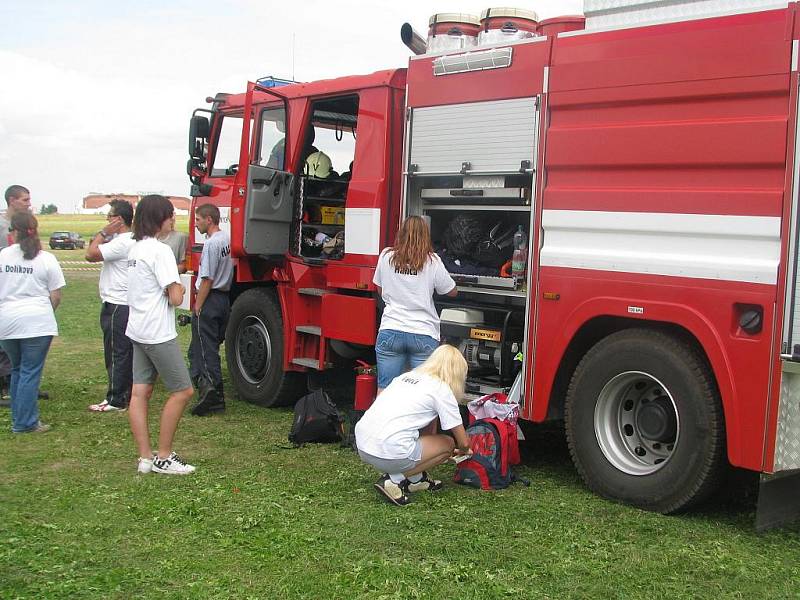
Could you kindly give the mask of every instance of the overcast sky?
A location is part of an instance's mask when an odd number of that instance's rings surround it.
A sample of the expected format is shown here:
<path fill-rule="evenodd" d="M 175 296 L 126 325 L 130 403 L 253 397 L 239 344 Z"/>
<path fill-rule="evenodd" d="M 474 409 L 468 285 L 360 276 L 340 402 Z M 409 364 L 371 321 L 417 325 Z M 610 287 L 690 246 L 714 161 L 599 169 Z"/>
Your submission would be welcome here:
<path fill-rule="evenodd" d="M 187 196 L 189 184 L 186 174 L 188 120 L 194 107 L 205 107 L 204 98 L 219 91 L 243 92 L 248 80 L 269 75 L 307 81 L 406 66 L 409 53 L 398 37 L 401 25 L 407 21 L 425 36 L 428 17 L 435 12 L 464 12 L 478 15 L 489 4 L 470 0 L 401 3 L 395 0 L 298 0 L 283 2 L 256 0 L 48 0 L 1 0 L 0 15 L 4 30 L 0 40 L 0 188 L 17 182 L 30 188 L 35 207 L 54 202 L 62 212 L 72 212 L 89 192 L 120 193 L 156 192 Z M 534 0 L 518 6 L 536 11 L 540 18 L 581 13 L 582 0 Z M 294 35 L 294 73 L 292 46 Z"/>

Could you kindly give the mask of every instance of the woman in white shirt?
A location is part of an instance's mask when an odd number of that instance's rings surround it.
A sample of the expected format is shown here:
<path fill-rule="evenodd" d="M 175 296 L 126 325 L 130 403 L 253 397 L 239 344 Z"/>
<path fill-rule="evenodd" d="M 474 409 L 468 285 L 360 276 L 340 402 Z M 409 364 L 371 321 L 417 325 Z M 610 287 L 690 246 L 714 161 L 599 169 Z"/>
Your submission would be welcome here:
<path fill-rule="evenodd" d="M 450 344 L 438 347 L 424 363 L 415 369 L 394 379 L 360 419 L 355 428 L 356 443 L 361 459 L 385 474 L 374 485 L 380 496 L 395 505 L 407 505 L 410 501 L 409 492 L 440 489 L 443 482 L 431 478 L 426 471 L 453 457 L 469 452 L 470 442 L 462 422 L 457 399 L 463 396 L 468 365 L 460 352 Z M 442 430 L 451 432 L 453 436 L 427 432 L 438 417 Z"/>
<path fill-rule="evenodd" d="M 152 472 L 174 475 L 190 474 L 196 469 L 183 461 L 172 449 L 173 438 L 184 409 L 194 392 L 177 338 L 174 308 L 182 303 L 185 290 L 181 283 L 174 255 L 168 246 L 158 241 L 158 237 L 169 232 L 172 226 L 173 206 L 164 196 L 150 195 L 143 198 L 136 207 L 133 223 L 133 238 L 136 242 L 128 253 L 128 285 L 127 296 L 129 315 L 126 334 L 133 344 L 133 384 L 129 410 L 129 419 L 134 439 L 139 451 L 138 472 L 143 474 Z M 152 453 L 148 425 L 148 404 L 158 375 L 170 394 L 162 410 L 157 453 Z"/>
<path fill-rule="evenodd" d="M 42 371 L 52 339 L 58 332 L 54 311 L 61 299 L 61 289 L 65 284 L 63 273 L 54 255 L 43 250 L 38 235 L 38 222 L 32 214 L 26 212 L 15 214 L 11 220 L 11 227 L 16 243 L 0 251 L 0 345 L 10 358 L 12 366 L 10 391 L 11 401 L 12 431 L 16 433 L 45 432 L 51 428 L 39 420 L 38 394 Z"/>
<path fill-rule="evenodd" d="M 406 219 L 398 232 L 395 245 L 384 250 L 379 257 L 373 280 L 385 304 L 375 347 L 378 371 L 378 389 L 379 393 L 396 377 L 407 370 L 407 363 L 412 369 L 423 363 L 439 344 L 440 322 L 433 300 L 433 293 L 453 297 L 457 295 L 456 285 L 433 248 L 429 229 L 425 220 L 418 216 L 411 216 Z"/>

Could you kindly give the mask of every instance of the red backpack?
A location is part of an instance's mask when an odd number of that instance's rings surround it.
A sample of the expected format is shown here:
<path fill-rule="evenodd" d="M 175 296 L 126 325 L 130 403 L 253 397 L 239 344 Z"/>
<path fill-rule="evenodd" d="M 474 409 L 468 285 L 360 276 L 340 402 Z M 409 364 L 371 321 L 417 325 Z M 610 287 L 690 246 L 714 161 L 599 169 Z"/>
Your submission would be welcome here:
<path fill-rule="evenodd" d="M 510 466 L 520 463 L 519 447 L 515 423 L 492 418 L 475 420 L 467 429 L 473 455 L 458 464 L 454 476 L 454 482 L 486 490 L 508 488 L 513 482 L 520 482 L 527 486 L 531 483 L 515 474 Z"/>

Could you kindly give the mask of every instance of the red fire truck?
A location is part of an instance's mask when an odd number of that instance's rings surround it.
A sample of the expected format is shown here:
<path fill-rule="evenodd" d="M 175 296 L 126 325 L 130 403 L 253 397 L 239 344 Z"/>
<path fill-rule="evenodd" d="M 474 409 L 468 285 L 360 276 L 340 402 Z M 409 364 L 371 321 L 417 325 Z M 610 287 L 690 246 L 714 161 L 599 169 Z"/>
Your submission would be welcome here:
<path fill-rule="evenodd" d="M 464 269 L 458 258 L 447 263 L 458 283 L 458 298 L 439 298 L 443 340 L 461 349 L 470 366 L 467 390 L 472 395 L 511 389 L 529 421 L 563 420 L 572 459 L 587 485 L 602 496 L 663 513 L 682 511 L 710 495 L 729 465 L 762 473 L 763 526 L 779 521 L 798 488 L 794 470 L 800 468 L 800 303 L 797 266 L 798 204 L 797 118 L 799 16 L 796 3 L 766 6 L 764 0 L 676 2 L 586 0 L 585 16 L 538 21 L 529 11 L 486 10 L 480 19 L 466 15 L 434 15 L 427 42 L 405 24 L 401 36 L 414 52 L 406 68 L 308 83 L 249 82 L 245 94 L 217 94 L 191 117 L 189 171 L 195 204 L 218 204 L 231 234 L 236 271 L 226 349 L 230 377 L 240 398 L 273 407 L 299 397 L 307 374 L 370 353 L 376 336 L 379 306 L 371 280 L 377 257 L 406 215 L 425 215 L 438 249 L 457 218 L 485 227 L 484 251 L 505 252 L 496 232 L 523 229 L 528 235 L 528 269 L 524 278 Z M 319 150 L 331 159 L 322 177 L 305 173 L 306 158 Z M 202 239 L 192 239 L 195 262 Z"/>

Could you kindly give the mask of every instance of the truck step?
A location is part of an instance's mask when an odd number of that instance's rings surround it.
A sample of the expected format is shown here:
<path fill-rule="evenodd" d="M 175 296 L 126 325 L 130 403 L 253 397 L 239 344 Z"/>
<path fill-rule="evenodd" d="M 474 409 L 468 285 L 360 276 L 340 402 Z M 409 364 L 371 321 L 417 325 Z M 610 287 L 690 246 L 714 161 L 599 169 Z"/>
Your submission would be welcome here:
<path fill-rule="evenodd" d="M 319 362 L 317 359 L 307 358 L 294 358 L 291 362 L 296 365 L 315 369 L 319 370 Z"/>
<path fill-rule="evenodd" d="M 318 296 L 322 296 L 330 293 L 326 290 L 318 288 L 299 288 L 297 293 L 304 295 Z"/>
<path fill-rule="evenodd" d="M 321 336 L 321 327 L 312 325 L 296 325 L 296 331 L 303 333 L 319 336 Z"/>

